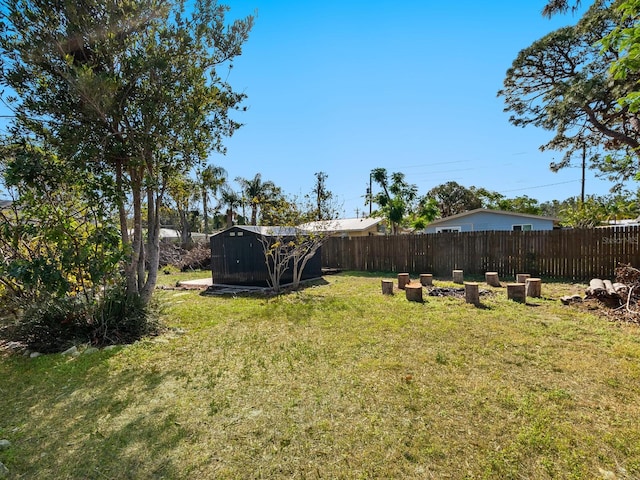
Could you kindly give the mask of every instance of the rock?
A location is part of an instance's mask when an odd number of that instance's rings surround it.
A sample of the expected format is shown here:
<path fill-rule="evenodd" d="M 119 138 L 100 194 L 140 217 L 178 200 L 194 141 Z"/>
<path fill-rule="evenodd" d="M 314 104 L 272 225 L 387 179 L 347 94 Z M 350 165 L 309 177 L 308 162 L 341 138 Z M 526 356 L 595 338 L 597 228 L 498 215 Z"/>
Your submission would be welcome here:
<path fill-rule="evenodd" d="M 104 348 L 105 351 L 110 351 L 115 349 L 119 346 L 115 345 L 109 345 L 105 347 Z"/>
<path fill-rule="evenodd" d="M 615 480 L 618 478 L 614 472 L 606 470 L 599 468 L 599 472 L 602 478 L 606 480 Z"/>
<path fill-rule="evenodd" d="M 8 449 L 11 445 L 11 442 L 8 440 L 4 439 L 0 439 L 0 451 Z"/>
<path fill-rule="evenodd" d="M 1 462 L 0 463 L 0 478 L 5 478 L 8 476 L 9 472 L 8 468 Z"/>
<path fill-rule="evenodd" d="M 40 352 L 31 352 L 29 355 L 30 358 L 36 358 L 42 355 Z"/>
<path fill-rule="evenodd" d="M 91 354 L 95 353 L 99 351 L 99 349 L 94 347 L 90 347 L 83 351 L 84 354 Z"/>
<path fill-rule="evenodd" d="M 78 352 L 78 350 L 76 346 L 72 346 L 60 354 L 63 355 L 76 355 Z"/>

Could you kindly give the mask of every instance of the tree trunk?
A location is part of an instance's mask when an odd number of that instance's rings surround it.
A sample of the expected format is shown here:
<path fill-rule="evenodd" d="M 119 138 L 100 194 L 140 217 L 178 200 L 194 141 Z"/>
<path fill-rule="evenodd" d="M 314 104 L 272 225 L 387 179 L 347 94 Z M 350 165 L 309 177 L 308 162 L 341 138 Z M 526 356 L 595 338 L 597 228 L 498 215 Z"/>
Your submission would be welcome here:
<path fill-rule="evenodd" d="M 419 278 L 420 280 L 421 285 L 426 286 L 432 286 L 433 284 L 432 279 L 433 281 L 433 275 L 431 274 L 420 274 Z"/>
<path fill-rule="evenodd" d="M 453 282 L 458 284 L 462 284 L 464 283 L 464 279 L 463 270 L 453 270 Z"/>
<path fill-rule="evenodd" d="M 393 295 L 393 281 L 391 280 L 381 280 L 381 282 L 382 294 L 387 295 Z"/>
<path fill-rule="evenodd" d="M 479 297 L 479 284 L 475 282 L 464 282 L 465 292 L 465 299 L 466 303 L 470 303 L 477 306 L 480 304 Z"/>
<path fill-rule="evenodd" d="M 203 210 L 204 233 L 207 234 L 209 233 L 209 229 L 208 208 L 208 196 L 205 188 L 204 187 L 202 192 Z"/>
<path fill-rule="evenodd" d="M 404 289 L 406 285 L 410 283 L 409 273 L 399 273 L 397 277 L 398 284 L 398 288 L 400 289 Z"/>
<path fill-rule="evenodd" d="M 522 303 L 526 303 L 526 292 L 524 283 L 513 283 L 511 284 L 507 284 L 507 298 L 514 301 Z"/>
<path fill-rule="evenodd" d="M 423 288 L 421 284 L 417 283 L 410 283 L 404 286 L 406 298 L 408 301 L 419 302 L 423 302 L 423 298 L 422 294 Z"/>
<path fill-rule="evenodd" d="M 534 298 L 541 298 L 541 278 L 528 278 L 525 283 L 526 287 L 526 296 Z"/>
<path fill-rule="evenodd" d="M 161 198 L 161 192 L 154 195 L 154 191 L 149 195 L 148 216 L 148 238 L 146 263 L 148 268 L 146 275 L 146 280 L 143 287 L 140 292 L 141 299 L 145 305 L 150 301 L 156 286 L 159 266 L 160 236 L 160 231 L 159 214 L 162 203 Z"/>
<path fill-rule="evenodd" d="M 500 287 L 501 285 L 499 279 L 498 273 L 496 272 L 486 272 L 485 275 L 485 282 L 489 285 L 495 287 Z"/>

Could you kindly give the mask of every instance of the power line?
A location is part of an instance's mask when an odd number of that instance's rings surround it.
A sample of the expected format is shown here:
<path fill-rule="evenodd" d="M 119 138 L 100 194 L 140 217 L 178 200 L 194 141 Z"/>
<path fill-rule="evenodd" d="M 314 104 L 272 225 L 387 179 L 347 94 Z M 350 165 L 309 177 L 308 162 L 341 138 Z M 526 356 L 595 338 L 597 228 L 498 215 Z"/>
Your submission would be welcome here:
<path fill-rule="evenodd" d="M 543 188 L 560 185 L 572 183 L 580 182 L 580 180 L 570 180 L 572 181 L 568 181 L 542 185 L 528 187 L 516 189 L 507 190 L 503 190 L 502 193 L 506 193 L 520 191 L 534 189 Z"/>

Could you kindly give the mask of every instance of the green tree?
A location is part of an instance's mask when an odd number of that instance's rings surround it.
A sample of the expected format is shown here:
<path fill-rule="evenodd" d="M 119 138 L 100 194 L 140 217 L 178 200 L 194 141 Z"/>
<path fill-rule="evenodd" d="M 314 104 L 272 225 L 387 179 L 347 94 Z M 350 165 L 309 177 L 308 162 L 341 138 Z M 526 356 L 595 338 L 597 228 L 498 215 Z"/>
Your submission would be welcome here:
<path fill-rule="evenodd" d="M 581 0 L 575 0 L 572 2 L 568 0 L 549 0 L 545 6 L 542 12 L 543 16 L 550 17 L 558 13 L 564 13 L 570 10 L 574 12 L 579 8 L 581 4 Z"/>
<path fill-rule="evenodd" d="M 482 201 L 474 188 L 467 188 L 454 181 L 450 181 L 432 188 L 425 196 L 435 199 L 441 216 L 446 217 L 482 207 Z"/>
<path fill-rule="evenodd" d="M 113 187 L 105 199 L 117 208 L 122 243 L 126 256 L 124 271 L 128 296 L 146 303 L 150 300 L 157 278 L 159 254 L 159 216 L 168 180 L 176 175 L 185 173 L 207 156 L 210 150 L 224 151 L 222 140 L 240 126 L 228 113 L 239 106 L 245 95 L 234 92 L 218 73 L 218 69 L 227 68 L 238 55 L 252 25 L 251 17 L 225 25 L 226 7 L 211 0 L 197 0 L 188 13 L 182 0 L 143 0 L 132 2 L 117 0 L 83 0 L 53 3 L 47 0 L 4 0 L 0 30 L 0 84 L 16 94 L 4 98 L 16 114 L 9 136 L 53 150 L 59 157 L 75 163 L 83 175 L 98 175 L 109 179 Z M 133 217 L 132 235 L 128 229 L 129 210 Z M 143 210 L 146 214 L 147 236 L 143 234 Z"/>
<path fill-rule="evenodd" d="M 210 193 L 215 197 L 226 182 L 227 174 L 226 170 L 222 167 L 209 164 L 202 169 L 198 169 L 196 174 L 201 192 L 201 196 L 203 211 L 204 233 L 210 233 L 209 220 L 209 195 Z"/>
<path fill-rule="evenodd" d="M 223 208 L 226 207 L 225 210 L 226 224 L 227 228 L 233 226 L 233 219 L 237 214 L 236 210 L 242 203 L 242 196 L 237 192 L 227 185 L 228 186 L 223 186 L 220 192 L 220 203 Z"/>
<path fill-rule="evenodd" d="M 279 194 L 279 188 L 271 181 L 263 181 L 260 173 L 257 173 L 253 178 L 247 179 L 237 176 L 236 181 L 241 187 L 243 197 L 248 201 L 251 207 L 251 225 L 258 225 L 258 213 L 261 207 L 263 207 Z"/>
<path fill-rule="evenodd" d="M 640 77 L 636 72 L 623 79 L 613 80 L 609 74 L 610 66 L 620 55 L 615 48 L 601 49 L 598 42 L 621 23 L 621 14 L 612 6 L 610 1 L 597 0 L 577 24 L 554 31 L 520 52 L 507 72 L 503 89 L 499 93 L 505 100 L 505 110 L 513 113 L 509 120 L 516 126 L 536 126 L 554 132 L 555 136 L 540 148 L 565 151 L 565 159 L 554 167 L 560 168 L 569 164 L 572 156 L 584 148 L 601 150 L 607 155 L 593 158 L 600 163 L 594 165 L 621 182 L 634 175 L 638 170 L 640 126 L 636 115 L 627 107 L 620 107 L 618 100 L 634 90 Z"/>
<path fill-rule="evenodd" d="M 405 174 L 396 171 L 389 176 L 385 168 L 376 168 L 371 171 L 372 180 L 378 184 L 383 190 L 372 197 L 373 201 L 378 204 L 390 224 L 392 233 L 397 235 L 399 227 L 405 219 L 405 215 L 412 212 L 417 195 L 417 189 L 416 185 L 410 184 L 405 180 Z"/>
<path fill-rule="evenodd" d="M 30 145 L 13 144 L 3 148 L 0 164 L 2 180 L 13 199 L 11 207 L 0 209 L 0 317 L 12 313 L 16 321 L 11 331 L 19 340 L 42 352 L 60 351 L 73 342 L 91 342 L 99 344 L 131 340 L 149 332 L 150 321 L 136 322 L 136 305 L 129 303 L 118 309 L 110 308 L 120 296 L 120 263 L 123 256 L 115 217 L 108 198 L 99 192 L 109 189 L 99 176 L 85 175 L 54 154 Z"/>
<path fill-rule="evenodd" d="M 186 249 L 191 247 L 192 242 L 191 233 L 194 227 L 194 205 L 200 198 L 200 191 L 198 183 L 186 175 L 172 177 L 167 184 L 167 191 L 178 215 L 179 221 L 178 229 L 181 236 L 181 247 Z"/>
<path fill-rule="evenodd" d="M 607 211 L 602 199 L 595 196 L 587 196 L 584 202 L 575 197 L 568 199 L 563 202 L 563 206 L 560 210 L 560 222 L 563 226 L 575 228 L 592 228 L 603 224 L 607 219 Z"/>
<path fill-rule="evenodd" d="M 534 215 L 542 215 L 543 210 L 538 200 L 525 195 L 523 196 L 519 196 L 512 198 L 508 198 L 504 197 L 499 199 L 494 203 L 489 205 L 487 208 L 497 209 L 498 210 L 515 212 Z"/>
<path fill-rule="evenodd" d="M 314 174 L 316 180 L 312 191 L 312 195 L 315 201 L 315 208 L 314 219 L 319 221 L 334 218 L 334 206 L 332 202 L 333 198 L 333 193 L 327 189 L 326 182 L 328 175 L 324 172 L 321 171 Z"/>
<path fill-rule="evenodd" d="M 418 199 L 417 207 L 411 219 L 411 226 L 416 230 L 423 230 L 427 225 L 438 217 L 440 213 L 436 200 L 426 195 Z"/>
<path fill-rule="evenodd" d="M 640 16 L 640 0 L 628 0 L 623 2 L 618 6 L 618 10 L 622 15 L 621 24 L 603 38 L 602 45 L 605 51 L 611 50 L 620 52 L 619 57 L 611 63 L 610 72 L 616 80 L 626 80 L 629 76 L 636 77 L 640 69 L 640 24 L 637 20 Z M 629 108 L 631 112 L 637 113 L 640 109 L 640 89 L 636 83 L 635 88 L 619 100 L 620 104 Z"/>

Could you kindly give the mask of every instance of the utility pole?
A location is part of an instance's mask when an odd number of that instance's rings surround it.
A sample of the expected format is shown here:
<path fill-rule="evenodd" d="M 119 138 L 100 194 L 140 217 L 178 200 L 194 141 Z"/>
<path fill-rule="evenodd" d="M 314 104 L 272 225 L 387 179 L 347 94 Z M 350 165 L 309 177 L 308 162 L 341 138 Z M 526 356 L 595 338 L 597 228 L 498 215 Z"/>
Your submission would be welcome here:
<path fill-rule="evenodd" d="M 585 181 L 586 159 L 586 147 L 583 143 L 582 162 L 582 169 L 581 190 L 581 200 L 582 204 L 584 204 L 585 198 Z"/>
<path fill-rule="evenodd" d="M 372 212 L 372 173 L 370 173 L 369 192 L 369 216 L 371 216 Z"/>

